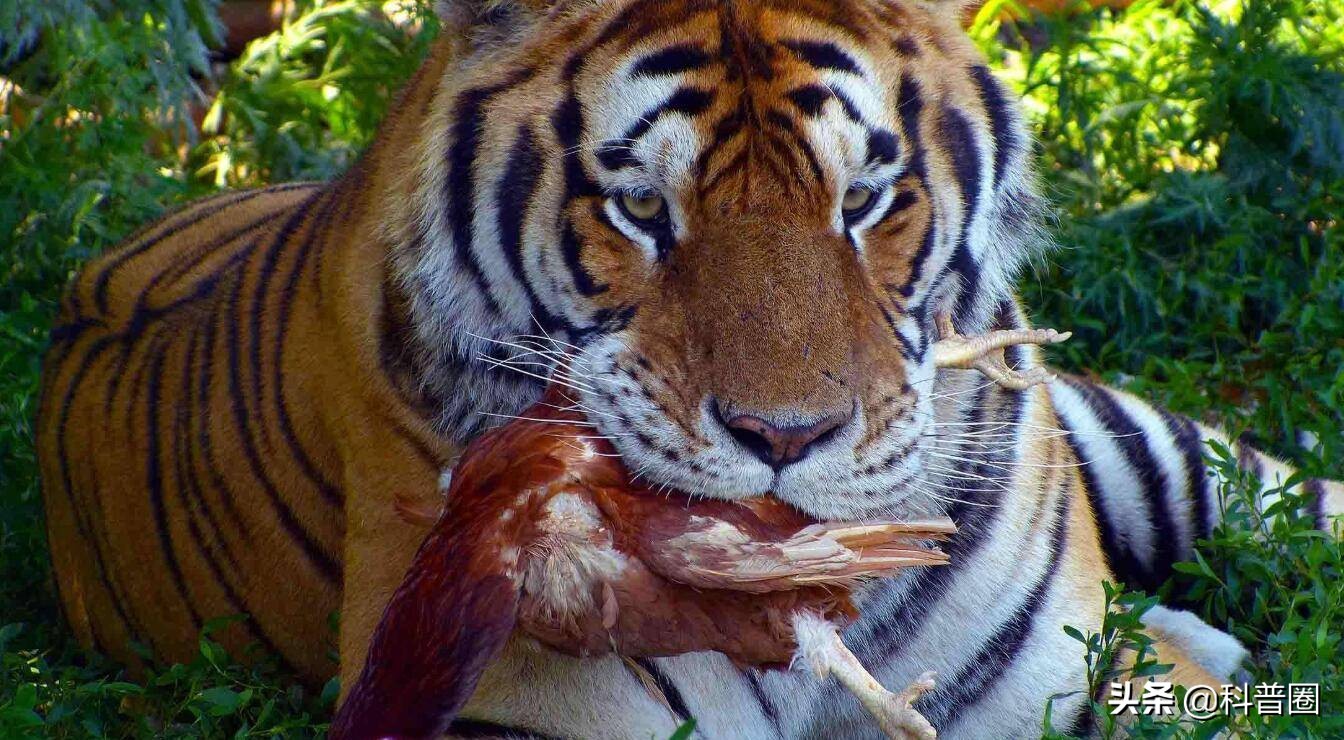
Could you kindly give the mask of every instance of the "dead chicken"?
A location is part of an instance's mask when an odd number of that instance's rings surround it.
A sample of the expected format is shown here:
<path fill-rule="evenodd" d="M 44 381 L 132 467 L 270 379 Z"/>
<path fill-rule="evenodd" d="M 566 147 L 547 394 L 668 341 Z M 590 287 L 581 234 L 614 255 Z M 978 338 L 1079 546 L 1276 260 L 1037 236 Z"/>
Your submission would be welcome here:
<path fill-rule="evenodd" d="M 930 683 L 925 677 L 904 696 L 887 693 L 844 646 L 835 630 L 857 616 L 847 593 L 858 582 L 911 566 L 945 564 L 946 555 L 920 542 L 941 539 L 956 531 L 950 521 L 818 523 L 776 499 L 760 498 L 732 502 L 663 495 L 633 483 L 606 441 L 583 436 L 590 429 L 559 391 L 554 389 L 521 420 L 487 433 L 470 445 L 454 472 L 443 511 L 387 607 L 372 640 L 363 673 L 346 698 L 332 727 L 332 738 L 438 737 L 465 703 L 484 669 L 517 629 L 556 650 L 580 656 L 614 653 L 628 657 L 653 657 L 714 649 L 745 665 L 786 666 L 798 652 L 820 673 L 835 673 L 895 737 L 933 737 L 932 729 L 909 705 Z"/>

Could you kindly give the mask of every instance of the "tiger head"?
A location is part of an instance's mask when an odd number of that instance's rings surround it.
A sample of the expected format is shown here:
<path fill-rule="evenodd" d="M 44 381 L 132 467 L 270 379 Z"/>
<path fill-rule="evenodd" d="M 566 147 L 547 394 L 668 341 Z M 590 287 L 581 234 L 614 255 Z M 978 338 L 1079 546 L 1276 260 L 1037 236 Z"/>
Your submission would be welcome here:
<path fill-rule="evenodd" d="M 818 517 L 859 516 L 884 510 L 929 511 L 919 497 L 923 446 L 934 417 L 933 316 L 949 312 L 963 332 L 1017 319 L 1011 286 L 1018 268 L 1038 245 L 1026 134 L 1013 102 L 959 26 L 960 3 L 905 0 L 604 0 L 481 2 L 441 2 L 442 17 L 464 41 L 435 88 L 395 268 L 422 353 L 423 380 L 442 398 L 446 431 L 469 437 L 485 414 L 513 414 L 540 391 L 512 382 L 553 376 L 571 387 L 601 436 L 608 437 L 640 478 L 652 484 L 724 499 L 770 493 Z M 480 356 L 521 372 L 481 372 Z"/>

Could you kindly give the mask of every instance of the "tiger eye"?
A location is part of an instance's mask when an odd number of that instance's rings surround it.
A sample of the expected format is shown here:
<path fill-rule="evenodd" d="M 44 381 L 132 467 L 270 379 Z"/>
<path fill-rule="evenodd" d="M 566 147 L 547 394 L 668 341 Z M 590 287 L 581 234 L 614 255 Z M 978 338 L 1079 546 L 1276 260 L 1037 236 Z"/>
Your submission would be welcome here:
<path fill-rule="evenodd" d="M 658 195 L 637 195 L 628 193 L 621 196 L 621 206 L 630 217 L 642 221 L 652 221 L 662 214 L 666 206 L 665 199 Z"/>
<path fill-rule="evenodd" d="M 847 214 L 852 214 L 860 211 L 867 207 L 875 195 L 873 191 L 867 188 L 855 187 L 851 187 L 846 192 L 842 200 L 842 210 Z"/>

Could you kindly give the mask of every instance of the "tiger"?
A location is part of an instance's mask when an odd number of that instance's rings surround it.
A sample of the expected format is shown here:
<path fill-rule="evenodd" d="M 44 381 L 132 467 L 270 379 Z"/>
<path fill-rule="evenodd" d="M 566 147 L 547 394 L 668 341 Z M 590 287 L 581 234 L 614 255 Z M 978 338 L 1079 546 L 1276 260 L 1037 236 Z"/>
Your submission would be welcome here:
<path fill-rule="evenodd" d="M 769 493 L 817 519 L 950 515 L 960 531 L 945 544 L 952 563 L 864 586 L 845 640 L 885 685 L 904 686 L 928 669 L 940 678 L 916 705 L 945 738 L 1037 735 L 1049 701 L 1055 726 L 1086 733 L 1090 716 L 1084 659 L 1062 627 L 1099 630 L 1105 579 L 1153 589 L 1220 523 L 1219 478 L 1203 457 L 1210 440 L 1230 444 L 1267 490 L 1293 473 L 1288 466 L 1215 429 L 1077 375 L 1013 391 L 966 370 L 935 370 L 929 354 L 942 316 L 964 335 L 1029 325 L 1013 287 L 1021 268 L 1049 248 L 1023 113 L 962 29 L 960 0 L 450 0 L 437 4 L 444 30 L 362 156 L 338 179 L 219 194 L 164 217 L 82 268 L 65 293 L 45 358 L 36 434 L 53 570 L 65 619 L 81 642 L 138 670 L 146 660 L 190 660 L 203 627 L 220 615 L 248 615 L 214 634 L 236 656 L 257 648 L 313 687 L 337 674 L 347 688 L 360 673 L 371 632 L 428 527 L 406 511 L 437 511 L 459 450 L 483 430 L 521 413 L 550 381 L 567 385 L 594 427 L 649 486 L 730 500 Z M 699 737 L 872 737 L 876 729 L 840 687 L 797 672 L 746 670 L 711 652 L 642 660 L 568 658 L 518 637 L 491 667 L 451 733 L 459 737 L 666 737 L 692 717 Z M 1159 656 L 1181 681 L 1217 683 L 1245 655 L 1239 642 L 1182 611 L 1150 619 Z M 1344 510 L 1344 485 L 1320 479 L 1301 482 L 1321 527 Z M 1005 359 L 1018 370 L 1042 367 L 1037 347 L 1013 346 Z"/>

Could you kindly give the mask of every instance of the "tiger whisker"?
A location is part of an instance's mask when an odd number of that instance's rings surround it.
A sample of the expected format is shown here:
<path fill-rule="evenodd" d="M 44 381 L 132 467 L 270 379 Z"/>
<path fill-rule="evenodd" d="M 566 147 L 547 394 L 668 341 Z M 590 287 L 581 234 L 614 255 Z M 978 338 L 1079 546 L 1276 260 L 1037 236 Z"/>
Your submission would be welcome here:
<path fill-rule="evenodd" d="M 567 412 L 575 412 L 585 414 L 595 414 L 604 416 L 615 419 L 622 418 L 612 413 L 590 408 L 581 404 L 575 404 L 570 406 L 564 407 L 548 403 L 538 402 L 543 406 L 557 410 Z"/>
<path fill-rule="evenodd" d="M 941 494 L 911 483 L 906 485 L 915 493 L 947 503 L 993 508 L 1000 505 L 996 503 L 980 502 L 971 501 Z"/>
<path fill-rule="evenodd" d="M 571 425 L 596 427 L 595 424 L 573 421 L 564 420 L 544 419 L 492 412 L 478 411 L 477 414 L 485 416 L 534 422 L 561 425 Z"/>
<path fill-rule="evenodd" d="M 966 470 L 926 462 L 926 467 L 938 472 L 942 477 L 954 480 L 974 480 L 993 485 L 1003 491 L 1011 490 L 1008 485 L 997 479 L 971 472 Z"/>
<path fill-rule="evenodd" d="M 519 368 L 487 356 L 482 355 L 475 358 L 488 365 L 513 371 L 526 376 L 534 378 L 547 383 L 556 382 L 565 387 L 578 391 L 586 390 L 591 391 L 593 390 L 590 386 L 580 385 L 573 382 L 567 382 L 563 379 L 541 375 L 530 371 Z"/>
<path fill-rule="evenodd" d="M 1090 464 L 1090 461 L 1081 461 L 1074 463 L 1041 463 L 995 460 L 976 460 L 969 458 L 956 456 L 928 450 L 928 455 L 957 462 L 1001 468 L 1054 469 L 1068 469 L 1081 467 Z"/>
<path fill-rule="evenodd" d="M 930 426 L 968 426 L 991 425 L 995 427 L 992 431 L 1003 428 L 1029 429 L 1060 433 L 1065 435 L 1078 436 L 1089 436 L 1110 439 L 1143 435 L 1141 431 L 1121 434 L 1115 433 L 1074 430 L 1038 425 L 1022 422 L 931 422 Z"/>

